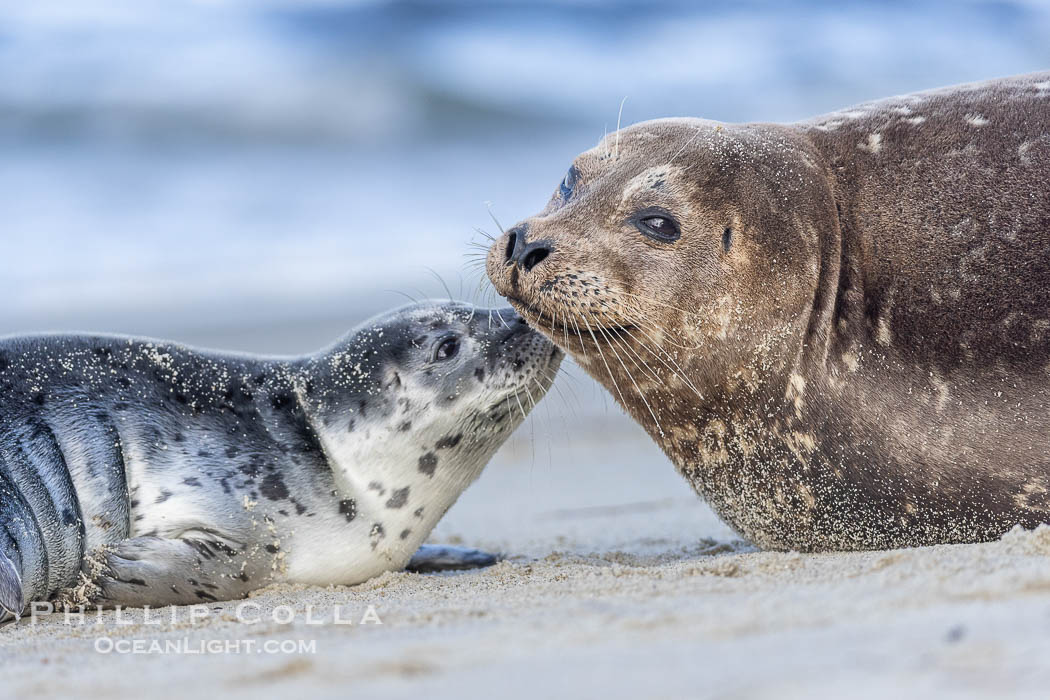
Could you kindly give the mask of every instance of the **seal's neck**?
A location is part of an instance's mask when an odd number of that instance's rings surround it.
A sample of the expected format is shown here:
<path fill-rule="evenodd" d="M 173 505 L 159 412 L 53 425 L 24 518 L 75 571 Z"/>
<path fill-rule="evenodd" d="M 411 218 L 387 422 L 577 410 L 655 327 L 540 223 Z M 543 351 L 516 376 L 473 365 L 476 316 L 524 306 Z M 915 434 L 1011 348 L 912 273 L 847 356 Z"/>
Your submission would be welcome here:
<path fill-rule="evenodd" d="M 343 504 L 342 508 L 365 528 L 368 546 L 361 556 L 373 557 L 381 570 L 402 568 L 466 488 L 477 478 L 500 441 L 484 440 L 466 426 L 438 417 L 427 422 L 422 415 L 383 414 L 364 418 L 350 406 L 342 408 L 348 414 L 339 420 L 317 417 L 312 420 L 333 476 L 337 492 L 332 498 Z"/>

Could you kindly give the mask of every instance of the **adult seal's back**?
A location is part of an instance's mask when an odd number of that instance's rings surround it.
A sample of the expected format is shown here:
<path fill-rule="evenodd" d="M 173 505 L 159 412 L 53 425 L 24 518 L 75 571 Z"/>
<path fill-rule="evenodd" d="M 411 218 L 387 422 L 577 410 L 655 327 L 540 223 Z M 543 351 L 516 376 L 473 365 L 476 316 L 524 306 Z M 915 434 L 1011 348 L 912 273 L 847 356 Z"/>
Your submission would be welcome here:
<path fill-rule="evenodd" d="M 1031 527 L 1050 518 L 1050 72 L 882 100 L 796 124 L 725 124 L 693 119 L 658 120 L 628 127 L 579 157 L 544 211 L 512 228 L 490 250 L 487 269 L 493 284 L 531 323 L 566 349 L 645 427 L 701 495 L 739 532 L 764 548 L 811 550 L 877 548 L 992 539 L 1018 524 Z"/>
<path fill-rule="evenodd" d="M 352 584 L 411 563 L 416 569 L 453 568 L 486 561 L 478 551 L 420 547 L 422 541 L 550 385 L 562 354 L 511 311 L 490 312 L 451 302 L 409 306 L 369 321 L 323 352 L 296 358 L 268 358 L 194 350 L 175 344 L 121 337 L 62 335 L 0 339 L 0 606 L 16 615 L 30 602 L 56 599 L 73 604 L 167 605 L 234 599 L 269 583 Z"/>

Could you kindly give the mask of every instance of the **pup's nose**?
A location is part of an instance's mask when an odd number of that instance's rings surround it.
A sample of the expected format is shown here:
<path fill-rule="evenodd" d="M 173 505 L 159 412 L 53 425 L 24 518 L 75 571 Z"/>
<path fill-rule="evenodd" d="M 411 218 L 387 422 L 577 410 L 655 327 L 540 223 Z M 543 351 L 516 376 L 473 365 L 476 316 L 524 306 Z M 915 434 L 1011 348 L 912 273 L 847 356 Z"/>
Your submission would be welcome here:
<path fill-rule="evenodd" d="M 551 243 L 545 239 L 529 243 L 526 239 L 526 229 L 523 225 L 511 229 L 507 232 L 508 236 L 507 245 L 505 251 L 505 260 L 508 265 L 515 265 L 524 272 L 529 272 L 549 256 L 553 249 Z"/>

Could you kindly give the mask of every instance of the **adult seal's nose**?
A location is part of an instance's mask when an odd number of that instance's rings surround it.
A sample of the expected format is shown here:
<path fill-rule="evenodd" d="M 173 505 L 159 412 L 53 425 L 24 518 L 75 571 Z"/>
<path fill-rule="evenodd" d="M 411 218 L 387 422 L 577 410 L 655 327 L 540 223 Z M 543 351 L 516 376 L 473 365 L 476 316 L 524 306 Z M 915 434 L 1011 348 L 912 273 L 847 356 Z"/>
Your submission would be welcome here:
<path fill-rule="evenodd" d="M 536 241 L 525 246 L 521 253 L 516 259 L 516 263 L 521 270 L 525 272 L 529 272 L 549 256 L 552 251 L 552 247 L 549 241 Z"/>
<path fill-rule="evenodd" d="M 507 232 L 508 236 L 507 245 L 505 249 L 505 262 L 509 265 L 513 265 L 524 272 L 529 272 L 549 256 L 553 250 L 551 242 L 546 240 L 535 241 L 530 243 L 526 239 L 526 229 L 523 225 L 511 229 Z"/>

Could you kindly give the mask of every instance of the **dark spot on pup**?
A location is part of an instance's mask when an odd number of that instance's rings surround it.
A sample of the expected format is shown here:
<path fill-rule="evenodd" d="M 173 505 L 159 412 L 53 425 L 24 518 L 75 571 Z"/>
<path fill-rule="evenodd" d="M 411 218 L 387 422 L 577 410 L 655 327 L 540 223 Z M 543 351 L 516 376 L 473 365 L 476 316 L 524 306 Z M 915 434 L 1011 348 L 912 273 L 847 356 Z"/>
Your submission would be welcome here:
<path fill-rule="evenodd" d="M 435 473 L 438 462 L 438 458 L 434 453 L 428 452 L 419 458 L 418 468 L 420 472 L 432 477 Z"/>
<path fill-rule="evenodd" d="M 405 488 L 393 490 L 390 498 L 385 504 L 387 508 L 396 509 L 403 507 L 407 501 L 409 495 L 410 489 L 409 487 L 403 487 Z"/>
<path fill-rule="evenodd" d="M 450 435 L 441 438 L 436 444 L 436 449 L 443 449 L 455 447 L 461 440 L 464 434 L 460 433 L 454 436 Z"/>
<path fill-rule="evenodd" d="M 348 522 L 352 521 L 356 516 L 356 502 L 352 499 L 344 499 L 339 502 L 339 513 L 345 517 Z"/>
<path fill-rule="evenodd" d="M 223 542 L 219 541 L 212 541 L 211 545 L 229 557 L 232 558 L 238 553 L 237 550 L 231 547 Z"/>
<path fill-rule="evenodd" d="M 272 407 L 276 410 L 280 410 L 283 409 L 292 403 L 292 397 L 290 393 L 286 392 L 280 392 L 271 396 L 270 402 Z"/>
<path fill-rule="evenodd" d="M 411 529 L 405 529 L 400 533 L 399 537 L 402 541 L 403 540 L 407 539 L 411 533 Z"/>
<path fill-rule="evenodd" d="M 347 431 L 348 432 L 353 432 L 355 428 L 356 422 L 353 418 L 348 422 Z"/>
<path fill-rule="evenodd" d="M 485 369 L 479 367 L 474 370 L 474 375 L 478 381 L 483 381 L 485 376 Z"/>
<path fill-rule="evenodd" d="M 156 504 L 162 503 L 169 499 L 173 494 L 173 492 L 163 489 L 155 500 Z"/>
<path fill-rule="evenodd" d="M 194 477 L 188 477 L 183 480 L 184 484 L 189 486 L 200 487 L 201 484 L 198 478 Z"/>
<path fill-rule="evenodd" d="M 399 431 L 406 432 L 410 430 L 413 424 L 409 421 L 405 421 L 399 425 Z"/>
<path fill-rule="evenodd" d="M 414 511 L 413 515 L 418 518 L 422 518 L 423 512 L 424 512 L 424 508 L 423 507 L 419 507 Z"/>
<path fill-rule="evenodd" d="M 370 537 L 373 539 L 371 544 L 373 551 L 377 546 L 379 541 L 385 537 L 385 531 L 381 523 L 374 523 L 370 532 Z"/>
<path fill-rule="evenodd" d="M 253 455 L 248 462 L 238 465 L 238 471 L 243 474 L 251 480 L 253 480 L 259 476 L 260 476 L 263 470 L 264 462 L 262 458 L 258 455 Z"/>
<path fill-rule="evenodd" d="M 260 487 L 260 493 L 268 499 L 274 501 L 288 498 L 289 492 L 280 475 L 276 473 L 270 473 L 262 481 Z"/>
<path fill-rule="evenodd" d="M 187 540 L 188 543 L 195 549 L 206 559 L 210 559 L 214 558 L 214 554 L 206 542 L 198 540 Z"/>

